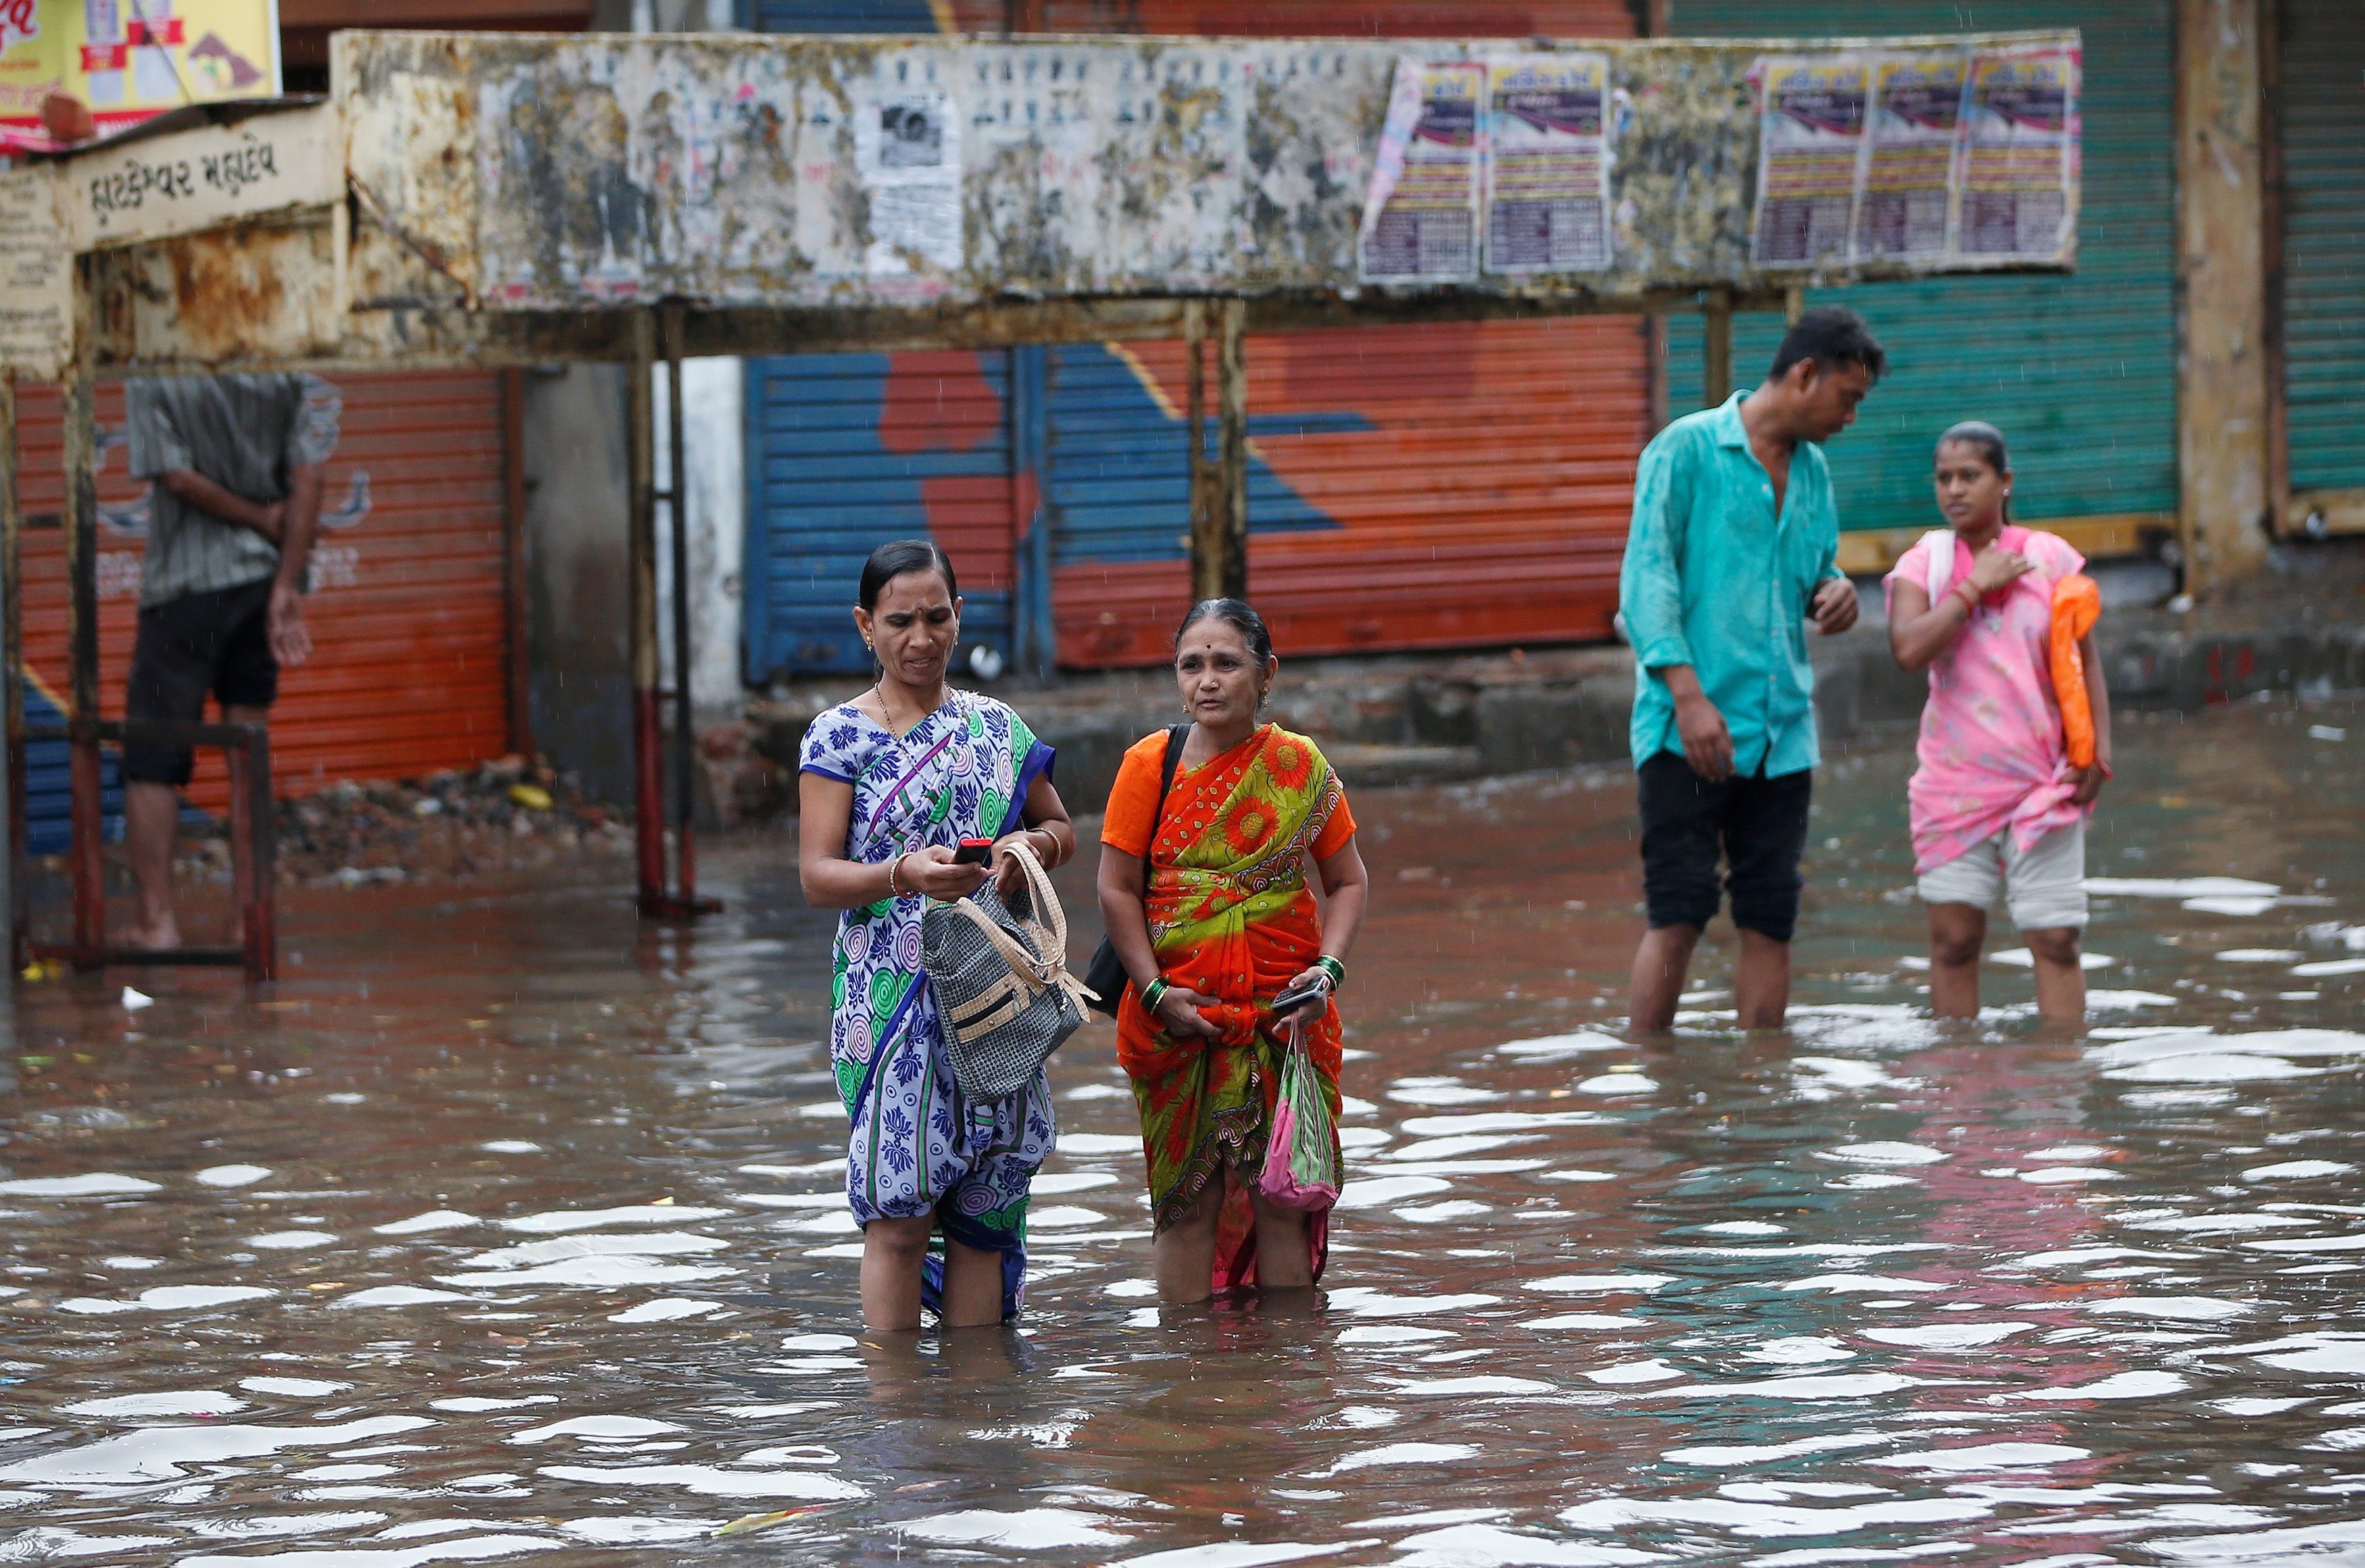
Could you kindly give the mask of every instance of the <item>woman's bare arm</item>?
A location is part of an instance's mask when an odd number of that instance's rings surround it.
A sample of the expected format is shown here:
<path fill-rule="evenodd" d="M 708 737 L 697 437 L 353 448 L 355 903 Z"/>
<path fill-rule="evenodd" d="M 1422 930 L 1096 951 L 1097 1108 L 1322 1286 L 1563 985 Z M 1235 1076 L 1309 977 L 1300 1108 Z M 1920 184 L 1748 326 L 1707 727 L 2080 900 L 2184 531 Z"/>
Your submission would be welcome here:
<path fill-rule="evenodd" d="M 1144 895 L 1145 860 L 1104 842 L 1096 882 L 1098 900 L 1110 942 L 1138 993 L 1161 975 L 1149 935 Z M 1155 1017 L 1171 1034 L 1213 1039 L 1221 1032 L 1200 1016 L 1197 1008 L 1216 1004 L 1219 1000 L 1180 986 L 1171 986 L 1161 998 Z"/>
<path fill-rule="evenodd" d="M 1322 914 L 1322 953 L 1343 962 L 1352 947 L 1368 907 L 1369 879 L 1355 836 L 1351 834 L 1346 843 L 1328 858 L 1316 861 L 1325 894 Z"/>
<path fill-rule="evenodd" d="M 1968 622 L 1970 613 L 1963 595 L 1949 592 L 1933 610 L 1924 586 L 1900 578 L 1890 587 L 1889 630 L 1893 655 L 1900 666 L 1910 672 L 1921 672 L 1944 653 Z"/>
<path fill-rule="evenodd" d="M 2106 769 L 2112 768 L 2113 747 L 2111 706 L 2105 674 L 2090 632 L 2079 639 L 2079 648 L 2096 739 L 2096 759 Z"/>
<path fill-rule="evenodd" d="M 2096 766 L 2084 771 L 2072 796 L 2072 803 L 2082 806 L 2094 801 L 2113 767 L 2113 745 L 2110 705 L 2106 679 L 2090 633 L 2078 641 L 2094 734 Z"/>
<path fill-rule="evenodd" d="M 1048 776 L 1038 776 L 1032 781 L 1022 810 L 1023 827 L 1004 836 L 1003 844 L 1016 838 L 1026 842 L 1047 869 L 1065 863 L 1075 853 L 1076 842 L 1070 816 Z M 998 890 L 1005 895 L 1015 890 L 1023 876 L 1014 859 L 1001 857 L 996 868 Z"/>
<path fill-rule="evenodd" d="M 842 910 L 866 907 L 893 896 L 922 892 L 940 900 L 965 896 L 983 882 L 985 868 L 954 863 L 952 848 L 936 845 L 871 865 L 855 861 L 843 855 L 853 806 L 853 787 L 846 782 L 807 771 L 800 775 L 799 881 L 812 907 Z"/>
<path fill-rule="evenodd" d="M 1889 630 L 1892 652 L 1900 666 L 1910 671 L 1922 671 L 1944 653 L 1971 619 L 1974 607 L 1965 593 L 1951 588 L 1935 607 L 1929 603 L 1926 587 L 1901 577 L 1891 587 Z M 1990 543 L 1975 555 L 1970 574 L 1957 583 L 1980 595 L 1998 591 L 2034 569 L 2029 557 Z"/>

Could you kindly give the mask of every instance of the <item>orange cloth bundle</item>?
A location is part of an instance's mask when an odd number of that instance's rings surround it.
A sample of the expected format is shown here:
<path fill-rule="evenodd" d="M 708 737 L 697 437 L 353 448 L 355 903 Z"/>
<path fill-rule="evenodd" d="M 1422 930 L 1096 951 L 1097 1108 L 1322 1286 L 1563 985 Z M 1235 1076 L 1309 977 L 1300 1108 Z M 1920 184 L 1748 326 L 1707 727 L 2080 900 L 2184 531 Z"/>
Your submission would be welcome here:
<path fill-rule="evenodd" d="M 2073 573 L 2057 580 L 2052 592 L 2049 650 L 2050 674 L 2065 731 L 2068 758 L 2073 767 L 2092 767 L 2097 757 L 2096 736 L 2079 643 L 2098 622 L 2101 608 L 2098 584 L 2083 573 Z"/>

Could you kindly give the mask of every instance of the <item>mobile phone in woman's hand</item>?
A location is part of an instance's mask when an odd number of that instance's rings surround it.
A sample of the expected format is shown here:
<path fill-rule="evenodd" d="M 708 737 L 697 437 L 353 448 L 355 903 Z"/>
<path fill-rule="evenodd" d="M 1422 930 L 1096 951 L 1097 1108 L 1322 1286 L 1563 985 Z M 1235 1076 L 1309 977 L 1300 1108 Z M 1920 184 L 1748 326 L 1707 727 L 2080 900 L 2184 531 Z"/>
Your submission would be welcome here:
<path fill-rule="evenodd" d="M 1276 997 L 1272 1005 L 1272 1011 L 1276 1016 L 1286 1014 L 1309 1002 L 1327 998 L 1328 988 L 1317 980 L 1285 991 Z"/>

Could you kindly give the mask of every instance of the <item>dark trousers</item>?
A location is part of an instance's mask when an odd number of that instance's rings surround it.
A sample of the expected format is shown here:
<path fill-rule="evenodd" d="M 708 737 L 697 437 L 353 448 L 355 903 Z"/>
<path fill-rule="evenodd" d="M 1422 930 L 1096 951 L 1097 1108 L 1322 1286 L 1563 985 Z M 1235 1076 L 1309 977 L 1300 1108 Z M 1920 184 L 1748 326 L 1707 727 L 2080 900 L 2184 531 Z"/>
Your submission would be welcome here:
<path fill-rule="evenodd" d="M 199 721 L 209 691 L 225 709 L 234 706 L 267 707 L 275 700 L 278 666 L 268 638 L 268 609 L 273 583 L 268 579 L 225 589 L 193 593 L 140 610 L 125 713 L 131 719 Z M 123 750 L 122 777 L 128 780 L 185 787 L 193 775 L 193 754 L 185 747 L 128 745 Z"/>
<path fill-rule="evenodd" d="M 1678 924 L 1705 927 L 1729 891 L 1733 924 L 1787 944 L 1795 929 L 1802 884 L 1799 868 L 1808 830 L 1812 769 L 1776 776 L 1735 777 L 1713 783 L 1699 777 L 1682 755 L 1664 750 L 1642 764 L 1638 775 L 1647 919 L 1652 929 Z M 1720 880 L 1720 859 L 1727 868 Z"/>

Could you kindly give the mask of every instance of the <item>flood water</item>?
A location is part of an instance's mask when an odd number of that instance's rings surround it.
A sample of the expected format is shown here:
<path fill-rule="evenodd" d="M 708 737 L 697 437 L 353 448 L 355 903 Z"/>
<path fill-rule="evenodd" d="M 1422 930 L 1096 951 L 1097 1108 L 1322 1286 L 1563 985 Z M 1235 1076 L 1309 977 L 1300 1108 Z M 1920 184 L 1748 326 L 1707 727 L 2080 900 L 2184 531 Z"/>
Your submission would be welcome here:
<path fill-rule="evenodd" d="M 126 1012 L 119 976 L 19 991 L 17 1090 L 0 1097 L 0 1560 L 391 1568 L 444 1562 L 942 1562 L 1485 1564 L 2365 1562 L 2365 707 L 2268 705 L 2123 722 L 2120 776 L 2096 824 L 2095 1021 L 2083 1041 L 2039 1032 L 2026 969 L 1988 965 L 1989 1017 L 1945 1029 L 1918 1013 L 1923 933 L 1902 829 L 1908 737 L 1893 734 L 1830 759 L 1821 780 L 1792 1032 L 1743 1038 L 1728 1028 L 1729 932 L 1711 933 L 1677 1042 L 1637 1048 L 1615 1032 L 1638 914 L 1630 776 L 1619 770 L 1358 797 L 1379 896 L 1347 990 L 1350 1178 L 1319 1303 L 1160 1313 L 1150 1294 L 1138 1134 L 1104 1023 L 1055 1059 L 1061 1145 L 1036 1189 L 1028 1307 L 1018 1328 L 865 1342 L 855 1305 L 857 1240 L 840 1197 L 845 1127 L 824 1058 L 827 920 L 801 908 L 787 838 L 741 842 L 708 860 L 730 911 L 689 935 L 636 923 L 614 886 L 586 881 L 300 894 L 284 913 L 293 978 L 258 1002 L 219 975 L 153 976 L 154 1006 Z"/>

